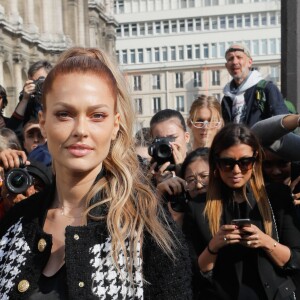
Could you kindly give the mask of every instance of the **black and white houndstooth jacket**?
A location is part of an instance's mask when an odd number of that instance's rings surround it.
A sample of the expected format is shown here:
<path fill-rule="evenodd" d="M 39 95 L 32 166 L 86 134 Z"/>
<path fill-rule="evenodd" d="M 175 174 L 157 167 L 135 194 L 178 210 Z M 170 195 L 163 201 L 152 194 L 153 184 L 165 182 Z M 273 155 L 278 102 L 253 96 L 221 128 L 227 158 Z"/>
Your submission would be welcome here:
<path fill-rule="evenodd" d="M 137 300 L 146 299 L 165 300 L 170 299 L 175 300 L 192 299 L 191 290 L 191 272 L 188 251 L 185 246 L 178 248 L 175 253 L 178 258 L 174 261 L 164 254 L 149 234 L 145 233 L 143 246 L 136 259 L 134 269 L 135 286 L 130 285 L 129 277 L 125 271 L 124 256 L 120 254 L 118 260 L 122 274 L 117 272 L 111 260 L 110 253 L 111 240 L 107 233 L 105 222 L 90 221 L 87 226 L 73 227 L 66 227 L 65 253 L 66 277 L 69 299 L 75 300 L 90 299 L 132 299 Z M 0 225 L 0 299 L 27 299 L 36 288 L 40 276 L 49 258 L 51 252 L 52 240 L 51 236 L 42 230 L 47 211 L 53 198 L 51 190 L 47 190 L 23 201 L 14 207 Z M 182 239 L 181 233 L 173 226 L 174 230 L 180 239 Z"/>

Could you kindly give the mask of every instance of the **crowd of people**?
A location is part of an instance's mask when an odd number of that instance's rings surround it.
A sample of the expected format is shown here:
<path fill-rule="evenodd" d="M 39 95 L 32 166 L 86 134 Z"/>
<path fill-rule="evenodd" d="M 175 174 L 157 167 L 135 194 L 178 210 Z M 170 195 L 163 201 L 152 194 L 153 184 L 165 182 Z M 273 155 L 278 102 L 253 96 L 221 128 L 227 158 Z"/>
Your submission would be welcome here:
<path fill-rule="evenodd" d="M 5 89 L 0 85 L 0 292 L 0 299 L 150 299 L 283 300 L 300 298 L 300 136 L 294 132 L 300 125 L 300 114 L 290 114 L 276 85 L 263 79 L 260 73 L 253 69 L 251 53 L 244 44 L 232 44 L 225 53 L 226 67 L 232 79 L 224 88 L 224 97 L 220 103 L 214 96 L 199 95 L 193 102 L 186 120 L 179 111 L 164 108 L 152 117 L 148 128 L 143 128 L 134 134 L 134 112 L 125 78 L 109 57 L 100 49 L 75 47 L 63 52 L 55 66 L 46 61 L 39 61 L 31 66 L 18 105 L 10 118 L 4 116 L 3 111 L 8 102 Z"/>

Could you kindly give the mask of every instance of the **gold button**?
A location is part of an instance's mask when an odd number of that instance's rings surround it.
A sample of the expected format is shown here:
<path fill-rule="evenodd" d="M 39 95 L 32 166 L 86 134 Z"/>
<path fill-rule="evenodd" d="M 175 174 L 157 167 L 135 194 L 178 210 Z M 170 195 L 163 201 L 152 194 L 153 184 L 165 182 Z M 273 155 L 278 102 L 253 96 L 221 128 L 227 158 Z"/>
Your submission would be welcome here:
<path fill-rule="evenodd" d="M 74 237 L 75 240 L 79 240 L 79 235 L 77 234 L 75 234 Z"/>
<path fill-rule="evenodd" d="M 38 248 L 39 252 L 43 252 L 45 249 L 47 245 L 46 240 L 45 242 L 45 238 L 44 240 L 43 238 L 39 240 L 38 244 Z"/>
<path fill-rule="evenodd" d="M 85 283 L 84 285 L 84 282 L 79 282 L 79 287 L 84 287 Z"/>
<path fill-rule="evenodd" d="M 26 280 L 21 280 L 18 285 L 18 291 L 22 293 L 26 292 L 28 290 L 29 286 L 30 286 L 28 281 Z"/>

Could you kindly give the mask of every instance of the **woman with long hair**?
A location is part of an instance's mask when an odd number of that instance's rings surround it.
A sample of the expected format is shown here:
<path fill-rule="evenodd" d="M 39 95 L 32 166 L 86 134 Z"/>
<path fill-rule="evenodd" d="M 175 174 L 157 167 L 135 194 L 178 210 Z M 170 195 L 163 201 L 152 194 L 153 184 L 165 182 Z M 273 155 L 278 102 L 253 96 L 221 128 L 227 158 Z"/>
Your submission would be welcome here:
<path fill-rule="evenodd" d="M 195 224 L 194 231 L 197 231 L 198 240 L 194 248 L 197 255 L 197 264 L 202 275 L 202 279 L 207 282 L 201 286 L 205 299 L 294 299 L 295 286 L 289 275 L 300 271 L 300 230 L 292 204 L 289 200 L 290 192 L 284 185 L 277 186 L 267 193 L 264 184 L 261 166 L 262 162 L 262 150 L 256 137 L 246 125 L 236 124 L 229 124 L 220 130 L 215 137 L 211 146 L 209 156 L 209 180 L 206 201 L 199 204 L 197 213 L 194 219 Z"/>
<path fill-rule="evenodd" d="M 187 253 L 180 233 L 165 214 L 150 186 L 139 169 L 137 157 L 134 151 L 133 128 L 134 114 L 123 77 L 105 53 L 97 49 L 74 48 L 65 52 L 45 79 L 42 100 L 43 110 L 39 116 L 42 133 L 47 138 L 49 151 L 53 159 L 54 183 L 50 188 L 27 199 L 14 207 L 0 225 L 0 299 L 45 299 L 46 295 L 52 299 L 191 299 L 189 261 Z"/>
<path fill-rule="evenodd" d="M 189 112 L 189 116 L 187 120 L 187 123 L 191 131 L 192 141 L 192 149 L 194 150 L 201 147 L 210 147 L 213 139 L 217 132 L 223 127 L 224 123 L 221 113 L 221 107 L 220 103 L 216 98 L 212 96 L 200 95 L 192 104 Z"/>

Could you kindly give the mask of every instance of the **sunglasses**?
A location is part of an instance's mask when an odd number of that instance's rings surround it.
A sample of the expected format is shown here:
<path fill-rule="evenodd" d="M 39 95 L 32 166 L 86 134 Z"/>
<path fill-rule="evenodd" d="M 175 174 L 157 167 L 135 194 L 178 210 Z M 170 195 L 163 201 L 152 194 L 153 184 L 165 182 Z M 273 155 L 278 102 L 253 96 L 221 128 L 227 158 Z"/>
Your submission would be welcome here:
<path fill-rule="evenodd" d="M 219 127 L 221 123 L 220 121 L 216 122 L 202 121 L 197 121 L 195 122 L 191 120 L 191 124 L 196 128 L 200 129 L 204 128 L 211 129 L 217 128 Z"/>
<path fill-rule="evenodd" d="M 230 158 L 217 158 L 216 160 L 217 164 L 222 171 L 227 172 L 231 171 L 234 169 L 235 165 L 238 165 L 241 171 L 247 171 L 253 168 L 253 166 L 256 160 L 256 157 L 254 156 L 252 157 L 245 157 L 238 160 L 237 160 Z"/>

